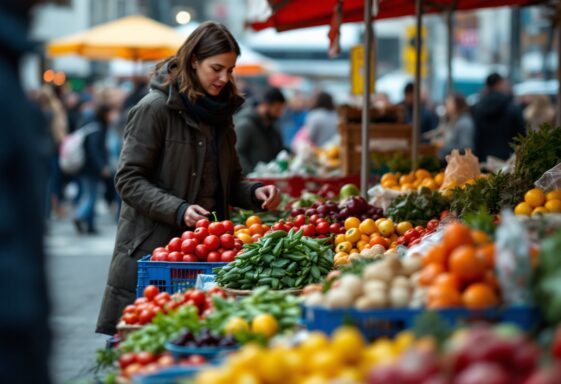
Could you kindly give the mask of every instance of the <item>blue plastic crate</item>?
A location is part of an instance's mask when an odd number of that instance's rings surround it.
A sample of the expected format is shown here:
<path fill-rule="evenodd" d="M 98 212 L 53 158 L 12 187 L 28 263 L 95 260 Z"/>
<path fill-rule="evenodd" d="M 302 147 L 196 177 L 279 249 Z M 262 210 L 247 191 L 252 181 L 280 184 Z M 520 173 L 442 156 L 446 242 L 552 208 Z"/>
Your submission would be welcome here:
<path fill-rule="evenodd" d="M 182 380 L 192 377 L 202 370 L 211 367 L 208 365 L 204 365 L 200 366 L 173 366 L 156 373 L 149 375 L 141 375 L 133 377 L 133 384 L 171 384 L 178 383 Z"/>
<path fill-rule="evenodd" d="M 416 317 L 426 310 L 422 309 L 411 309 L 407 308 L 397 309 L 366 310 L 346 309 L 330 309 L 318 307 L 303 306 L 303 325 L 310 330 L 318 330 L 330 334 L 340 326 L 346 324 L 355 326 L 360 329 L 364 336 L 370 340 L 381 337 L 392 337 L 402 331 L 413 327 Z M 500 322 L 508 322 L 516 325 L 525 330 L 530 330 L 540 321 L 540 314 L 536 308 L 519 306 L 521 307 L 496 308 L 478 311 L 473 311 L 463 308 L 439 310 L 440 316 L 452 326 L 464 323 L 485 322 L 495 323 Z"/>
<path fill-rule="evenodd" d="M 179 346 L 174 344 L 168 341 L 165 345 L 166 350 L 172 353 L 175 359 L 178 360 L 184 357 L 187 357 L 194 354 L 203 356 L 207 361 L 212 361 L 218 358 L 221 358 L 239 349 L 239 345 L 227 347 L 193 347 Z"/>
<path fill-rule="evenodd" d="M 148 255 L 138 260 L 137 297 L 141 297 L 146 286 L 151 285 L 155 285 L 162 291 L 173 293 L 187 289 L 195 286 L 198 274 L 214 274 L 213 269 L 224 267 L 227 263 L 221 262 L 217 263 L 199 262 L 190 263 L 188 262 L 160 262 L 150 261 L 151 255 Z"/>

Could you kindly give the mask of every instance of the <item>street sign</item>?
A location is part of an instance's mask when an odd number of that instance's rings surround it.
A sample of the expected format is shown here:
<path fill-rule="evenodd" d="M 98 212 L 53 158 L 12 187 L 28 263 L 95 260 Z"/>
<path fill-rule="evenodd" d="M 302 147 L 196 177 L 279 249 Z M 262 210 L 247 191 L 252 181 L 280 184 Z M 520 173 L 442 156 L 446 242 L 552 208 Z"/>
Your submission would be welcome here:
<path fill-rule="evenodd" d="M 351 93 L 354 95 L 362 95 L 364 90 L 364 76 L 365 72 L 364 63 L 364 45 L 357 45 L 352 47 L 350 51 L 351 65 Z M 370 78 L 371 80 L 370 86 L 371 92 L 369 93 L 374 93 L 375 89 L 375 66 L 374 53 L 372 53 L 371 60 L 371 74 Z"/>
<path fill-rule="evenodd" d="M 416 46 L 416 30 L 415 26 L 410 26 L 406 28 L 406 43 L 403 52 L 403 63 L 405 71 L 413 75 L 415 74 Z M 428 51 L 426 42 L 427 34 L 427 29 L 423 26 L 421 33 L 422 40 L 421 53 L 421 76 L 426 77 L 428 69 Z"/>

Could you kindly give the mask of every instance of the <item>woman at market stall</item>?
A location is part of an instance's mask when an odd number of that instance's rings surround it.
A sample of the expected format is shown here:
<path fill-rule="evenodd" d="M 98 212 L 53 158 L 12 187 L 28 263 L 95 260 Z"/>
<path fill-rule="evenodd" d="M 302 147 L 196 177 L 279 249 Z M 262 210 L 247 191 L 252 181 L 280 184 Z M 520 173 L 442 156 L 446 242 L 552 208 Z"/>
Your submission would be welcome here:
<path fill-rule="evenodd" d="M 442 161 L 453 149 L 463 150 L 468 148 L 473 149 L 474 147 L 475 128 L 473 119 L 470 113 L 469 108 L 464 96 L 459 93 L 454 93 L 449 95 L 445 105 L 450 129 L 443 145 L 439 151 L 439 157 Z"/>
<path fill-rule="evenodd" d="M 243 103 L 232 75 L 240 49 L 235 39 L 223 25 L 206 21 L 193 31 L 175 55 L 157 65 L 151 80 L 151 91 L 131 110 L 126 127 L 120 165 L 116 175 L 116 187 L 123 201 L 118 227 L 114 253 L 96 329 L 98 333 L 113 334 L 123 308 L 134 301 L 137 276 L 137 260 L 188 228 L 194 227 L 197 221 L 206 218 L 215 210 L 219 218 L 227 217 L 230 205 L 251 209 L 275 209 L 280 201 L 280 193 L 275 187 L 244 181 L 235 146 L 236 139 L 232 117 Z"/>

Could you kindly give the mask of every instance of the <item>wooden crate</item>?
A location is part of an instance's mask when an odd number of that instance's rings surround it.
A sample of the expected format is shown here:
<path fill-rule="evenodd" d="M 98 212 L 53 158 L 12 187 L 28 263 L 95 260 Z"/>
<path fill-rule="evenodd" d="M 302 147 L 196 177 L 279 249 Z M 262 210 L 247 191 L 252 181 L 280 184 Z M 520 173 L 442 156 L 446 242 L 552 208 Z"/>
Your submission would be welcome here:
<path fill-rule="evenodd" d="M 411 156 L 412 130 L 412 126 L 408 124 L 395 124 L 379 123 L 379 124 L 369 124 L 369 153 L 377 152 L 390 153 L 401 152 L 407 156 Z M 341 158 L 342 171 L 345 176 L 357 175 L 360 174 L 362 141 L 361 138 L 361 123 L 342 122 L 339 126 L 341 137 Z M 433 145 L 427 144 L 421 144 L 419 147 L 419 156 L 424 155 L 435 155 L 436 149 Z"/>
<path fill-rule="evenodd" d="M 372 107 L 369 111 L 369 121 L 373 123 L 404 123 L 405 111 L 401 105 L 393 105 L 383 109 L 381 109 Z M 362 109 L 347 105 L 343 105 L 338 107 L 337 111 L 341 121 L 347 123 L 360 123 L 362 120 Z"/>

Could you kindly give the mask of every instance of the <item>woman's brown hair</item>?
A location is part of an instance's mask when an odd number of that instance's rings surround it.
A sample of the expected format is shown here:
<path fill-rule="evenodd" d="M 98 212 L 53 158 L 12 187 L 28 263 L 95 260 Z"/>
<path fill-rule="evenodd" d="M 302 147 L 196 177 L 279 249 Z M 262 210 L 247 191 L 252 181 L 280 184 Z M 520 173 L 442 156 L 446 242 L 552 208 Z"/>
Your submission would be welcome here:
<path fill-rule="evenodd" d="M 170 66 L 169 75 L 164 85 L 174 84 L 177 83 L 180 92 L 185 93 L 190 101 L 193 102 L 204 95 L 195 71 L 192 67 L 192 60 L 202 61 L 212 56 L 232 52 L 239 56 L 241 52 L 238 43 L 227 28 L 222 24 L 210 21 L 203 23 L 194 30 L 179 49 L 175 55 L 157 64 L 155 68 L 155 73 L 166 64 L 175 62 L 177 65 Z M 229 83 L 225 86 L 225 91 L 229 93 L 230 98 L 239 96 L 237 88 L 233 79 L 230 79 Z"/>

